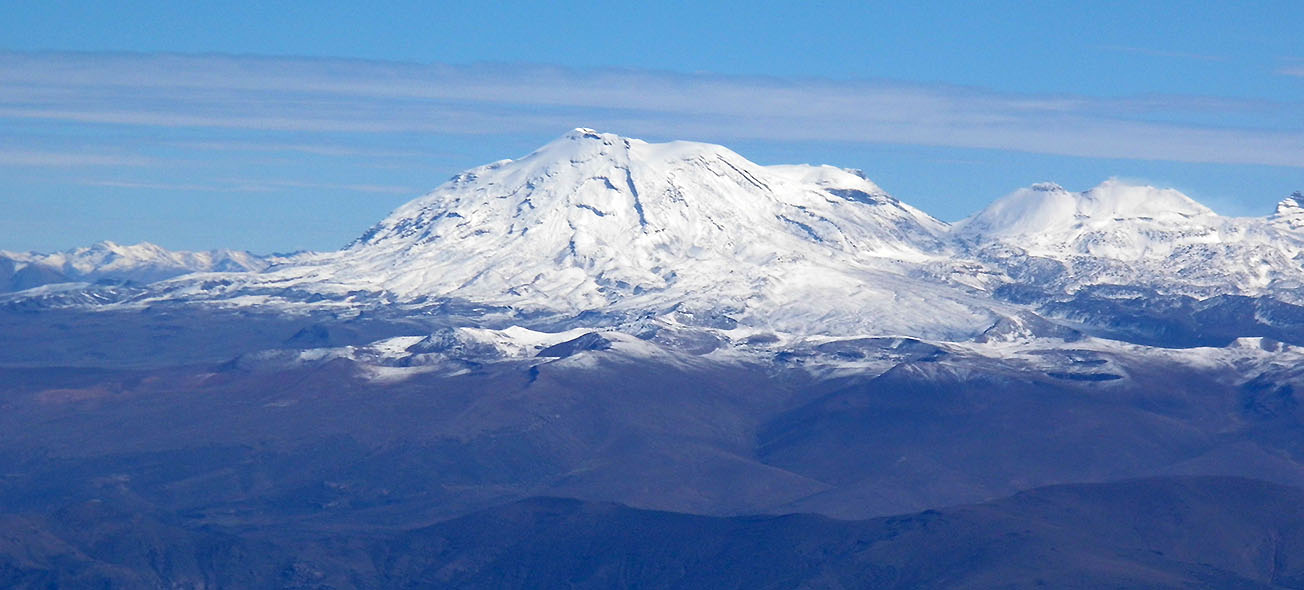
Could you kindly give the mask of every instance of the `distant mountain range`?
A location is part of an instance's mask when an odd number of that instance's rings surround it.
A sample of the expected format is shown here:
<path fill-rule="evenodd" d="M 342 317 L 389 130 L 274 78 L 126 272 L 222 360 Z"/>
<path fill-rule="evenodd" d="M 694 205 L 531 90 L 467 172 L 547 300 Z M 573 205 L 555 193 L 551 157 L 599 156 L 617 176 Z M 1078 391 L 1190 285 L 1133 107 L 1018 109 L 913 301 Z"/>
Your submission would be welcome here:
<path fill-rule="evenodd" d="M 0 251 L 0 292 L 20 291 L 49 284 L 102 282 L 147 284 L 194 272 L 248 272 L 265 270 L 269 265 L 271 260 L 247 252 L 223 249 L 199 252 L 173 251 L 145 242 L 134 245 L 121 245 L 106 240 L 89 246 L 51 254 Z"/>
<path fill-rule="evenodd" d="M 656 144 L 578 128 L 519 160 L 504 160 L 462 173 L 430 194 L 401 207 L 343 250 L 270 259 L 233 251 L 174 253 L 146 244 L 127 247 L 106 243 L 54 255 L 4 254 L 0 259 L 0 281 L 12 290 L 72 280 L 101 285 L 11 295 L 10 304 L 143 306 L 180 301 L 276 309 L 441 313 L 471 327 L 615 330 L 631 333 L 682 328 L 733 343 L 760 335 L 795 341 L 826 337 L 907 337 L 953 341 L 1088 333 L 1144 343 L 1207 343 L 1242 336 L 1283 336 L 1304 314 L 1304 211 L 1299 194 L 1283 199 L 1274 214 L 1260 218 L 1224 218 L 1174 190 L 1129 185 L 1113 180 L 1078 194 L 1049 183 L 1021 189 L 957 224 L 946 224 L 888 195 L 859 172 L 823 166 L 759 166 L 721 146 L 688 142 Z M 1199 314 L 1231 318 L 1219 326 L 1206 325 Z M 103 281 L 131 282 L 131 289 L 103 285 Z"/>
<path fill-rule="evenodd" d="M 1248 590 L 1298 588 L 1304 583 L 1304 565 L 1297 551 L 1304 545 L 1304 491 L 1234 478 L 1165 478 L 1112 484 L 1044 487 L 992 502 L 863 521 L 839 521 L 812 515 L 711 517 L 633 509 L 618 505 L 552 498 L 524 500 L 416 530 L 366 534 L 344 531 L 233 533 L 185 528 L 156 515 L 125 512 L 95 501 L 74 505 L 48 517 L 13 519 L 3 523 L 27 549 L 19 560 L 0 553 L 0 581 L 12 588 L 460 588 L 529 589 L 563 587 L 581 589 L 638 588 L 879 588 L 892 590 L 1014 588 L 1231 588 Z"/>

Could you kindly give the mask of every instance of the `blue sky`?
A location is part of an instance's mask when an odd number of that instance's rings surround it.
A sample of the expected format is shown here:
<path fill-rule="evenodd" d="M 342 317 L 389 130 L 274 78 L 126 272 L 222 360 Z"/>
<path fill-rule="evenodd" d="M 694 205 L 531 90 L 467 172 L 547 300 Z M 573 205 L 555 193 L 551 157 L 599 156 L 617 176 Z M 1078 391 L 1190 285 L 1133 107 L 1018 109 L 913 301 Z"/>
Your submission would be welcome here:
<path fill-rule="evenodd" d="M 891 193 L 945 220 L 956 220 L 1017 187 L 1048 179 L 1080 191 L 1112 176 L 1178 188 L 1226 215 L 1263 215 L 1304 181 L 1304 3 L 1075 2 L 767 3 L 472 3 L 384 2 L 367 5 L 325 2 L 0 2 L 0 194 L 0 248 L 54 250 L 101 240 L 152 241 L 171 248 L 237 247 L 265 252 L 339 247 L 397 206 L 469 166 L 524 154 L 575 126 L 587 126 L 651 140 L 689 139 L 722 143 L 759 163 L 808 162 L 860 168 Z"/>

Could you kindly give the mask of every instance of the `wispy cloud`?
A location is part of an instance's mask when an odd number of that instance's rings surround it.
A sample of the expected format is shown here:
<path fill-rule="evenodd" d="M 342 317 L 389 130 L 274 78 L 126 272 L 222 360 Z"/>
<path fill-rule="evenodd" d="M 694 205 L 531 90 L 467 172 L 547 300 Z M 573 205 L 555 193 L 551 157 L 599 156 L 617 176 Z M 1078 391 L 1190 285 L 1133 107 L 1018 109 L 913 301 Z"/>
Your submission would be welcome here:
<path fill-rule="evenodd" d="M 225 189 L 219 186 L 191 183 L 170 183 L 112 180 L 81 180 L 74 183 L 85 186 L 139 190 L 193 191 L 220 191 Z"/>
<path fill-rule="evenodd" d="M 670 73 L 638 70 L 578 70 L 538 65 L 433 65 L 329 59 L 113 54 L 0 54 L 0 119 L 172 129 L 229 129 L 292 132 L 491 134 L 554 133 L 582 124 L 632 135 L 717 140 L 830 141 L 984 148 L 1089 157 L 1304 166 L 1304 133 L 1296 115 L 1304 105 L 1199 97 L 1150 96 L 1120 99 L 1064 95 L 1009 94 L 957 86 Z M 1217 56 L 1173 55 L 1177 57 L 1212 58 Z"/>
<path fill-rule="evenodd" d="M 134 167 L 155 165 L 160 162 L 156 159 L 142 156 L 126 154 L 110 154 L 27 150 L 21 149 L 8 149 L 0 148 L 0 166 L 41 167 L 73 167 L 96 166 L 118 167 L 127 166 Z"/>
<path fill-rule="evenodd" d="M 1282 75 L 1298 77 L 1304 77 L 1304 63 L 1299 65 L 1289 66 L 1283 67 L 1278 70 L 1278 73 Z"/>
<path fill-rule="evenodd" d="M 272 180 L 226 179 L 211 183 L 183 183 L 128 181 L 112 179 L 84 179 L 75 182 L 80 185 L 97 187 L 178 192 L 182 191 L 190 192 L 257 193 L 281 192 L 288 189 L 327 190 L 339 190 L 352 192 L 416 196 L 419 192 L 416 188 L 402 186 L 346 183 L 324 183 Z"/>
<path fill-rule="evenodd" d="M 343 157 L 392 158 L 432 158 L 449 156 L 447 152 L 431 152 L 408 150 L 376 149 L 361 147 L 337 145 L 326 143 L 286 143 L 247 141 L 213 140 L 215 141 L 182 141 L 168 142 L 167 145 L 184 149 L 227 152 L 263 152 L 267 153 L 290 152 L 320 156 Z"/>
<path fill-rule="evenodd" d="M 251 181 L 241 182 L 237 181 L 236 185 L 249 192 L 267 192 L 285 189 L 336 190 L 367 193 L 401 195 L 417 195 L 419 190 L 411 187 L 388 185 L 348 183 L 331 183 L 288 181 Z"/>

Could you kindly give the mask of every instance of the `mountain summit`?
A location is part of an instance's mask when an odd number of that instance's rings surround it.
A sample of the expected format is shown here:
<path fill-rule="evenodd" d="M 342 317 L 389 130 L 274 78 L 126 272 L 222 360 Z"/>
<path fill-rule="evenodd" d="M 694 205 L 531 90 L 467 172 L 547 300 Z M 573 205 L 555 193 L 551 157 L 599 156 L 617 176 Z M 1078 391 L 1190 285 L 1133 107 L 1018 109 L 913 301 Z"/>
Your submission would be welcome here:
<path fill-rule="evenodd" d="M 1189 221 L 1214 217 L 1214 212 L 1176 190 L 1134 185 L 1111 179 L 1087 191 L 1070 192 L 1054 183 L 1041 183 L 1015 192 L 994 202 L 972 217 L 956 225 L 961 233 L 978 234 L 990 239 L 1017 238 L 1029 247 L 1039 249 L 1054 249 L 1068 242 L 1074 242 L 1089 234 L 1125 225 L 1141 224 L 1167 227 L 1189 225 Z"/>
<path fill-rule="evenodd" d="M 921 260 L 940 250 L 944 224 L 892 198 L 868 180 L 847 171 L 826 167 L 762 167 L 718 145 L 684 142 L 654 144 L 578 128 L 518 161 L 502 161 L 463 173 L 430 194 L 403 206 L 365 234 L 343 257 L 375 277 L 387 274 L 386 287 L 401 294 L 461 292 L 486 297 L 511 292 L 573 297 L 587 305 L 609 302 L 611 295 L 627 296 L 652 291 L 703 288 L 743 273 L 749 283 L 758 279 L 755 270 L 784 259 L 820 264 L 836 259 L 849 265 L 866 258 Z"/>
<path fill-rule="evenodd" d="M 774 327 L 855 330 L 872 321 L 878 330 L 936 329 L 969 334 L 991 320 L 970 304 L 946 304 L 961 295 L 941 287 L 931 296 L 942 306 L 923 318 L 901 312 L 899 300 L 923 295 L 901 285 L 915 267 L 947 256 L 946 224 L 894 199 L 860 173 L 826 166 L 760 166 L 719 145 L 688 142 L 651 143 L 580 128 L 517 160 L 504 160 L 464 172 L 427 195 L 402 206 L 342 251 L 304 260 L 301 265 L 257 277 L 282 286 L 343 295 L 365 289 L 397 302 L 465 301 L 511 309 L 513 313 L 603 313 L 627 318 L 678 312 Z"/>
<path fill-rule="evenodd" d="M 726 256 L 732 261 L 763 261 L 814 245 L 822 251 L 917 260 L 939 250 L 944 224 L 896 200 L 859 174 L 830 167 L 798 166 L 762 167 L 719 145 L 686 142 L 654 144 L 580 128 L 517 161 L 505 160 L 463 173 L 430 194 L 400 208 L 358 240 L 351 251 L 413 251 L 437 242 L 441 257 L 454 257 L 453 250 L 483 259 L 490 252 L 520 248 L 487 265 L 504 280 L 517 281 L 533 277 L 507 277 L 509 267 L 525 257 L 532 268 L 542 263 L 594 272 L 598 282 L 660 288 L 672 282 L 666 264 Z"/>

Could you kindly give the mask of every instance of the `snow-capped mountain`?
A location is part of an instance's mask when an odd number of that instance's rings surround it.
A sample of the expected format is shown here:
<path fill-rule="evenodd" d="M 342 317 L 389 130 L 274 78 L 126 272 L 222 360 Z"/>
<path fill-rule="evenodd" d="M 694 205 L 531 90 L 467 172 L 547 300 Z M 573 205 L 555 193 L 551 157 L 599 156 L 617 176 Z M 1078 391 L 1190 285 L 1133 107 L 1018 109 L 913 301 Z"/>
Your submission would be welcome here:
<path fill-rule="evenodd" d="M 1131 186 L 1116 180 L 1109 180 L 1090 190 L 1073 193 L 1054 183 L 1042 183 L 1018 190 L 996 201 L 972 217 L 956 224 L 958 234 L 975 234 L 982 238 L 1022 242 L 1030 254 L 1056 254 L 1068 249 L 1081 253 L 1102 256 L 1138 258 L 1150 254 L 1149 248 L 1156 245 L 1169 245 L 1160 240 L 1140 242 L 1131 227 L 1117 231 L 1120 221 L 1132 225 L 1142 223 L 1161 231 L 1200 224 L 1200 220 L 1217 216 L 1212 211 L 1177 191 L 1146 186 Z"/>
<path fill-rule="evenodd" d="M 1009 273 L 1013 281 L 1070 292 L 1089 285 L 1118 285 L 1143 286 L 1164 293 L 1184 294 L 1202 298 L 1223 294 L 1259 295 L 1272 292 L 1296 301 L 1304 276 L 1304 232 L 1299 231 L 1303 218 L 1297 200 L 1286 198 L 1273 216 L 1265 218 L 1231 218 L 1222 216 L 1175 190 L 1131 185 L 1112 179 L 1084 192 L 1071 192 L 1047 182 L 1016 191 L 954 226 L 953 235 L 972 255 Z"/>
<path fill-rule="evenodd" d="M 194 272 L 246 272 L 262 270 L 269 265 L 268 259 L 247 252 L 224 249 L 207 251 L 171 251 L 145 241 L 135 245 L 120 245 L 108 240 L 88 246 L 55 253 L 19 252 L 0 251 L 0 290 L 20 290 L 46 284 L 68 282 L 94 282 L 104 280 L 119 282 L 150 283 Z"/>
<path fill-rule="evenodd" d="M 618 323 L 669 314 L 686 323 L 825 333 L 918 333 L 954 338 L 978 335 L 1002 316 L 998 305 L 965 288 L 940 282 L 922 283 L 913 276 L 923 266 L 949 263 L 947 225 L 895 199 L 857 172 L 823 166 L 760 166 L 719 145 L 685 142 L 656 144 L 578 128 L 521 159 L 501 161 L 462 173 L 431 193 L 400 208 L 343 251 L 303 259 L 299 264 L 217 285 L 211 280 L 174 284 L 168 296 L 277 298 L 277 291 L 310 292 L 343 299 L 365 294 L 402 305 L 462 301 L 509 310 L 515 317 L 603 315 Z"/>
<path fill-rule="evenodd" d="M 706 340 L 798 342 L 803 338 L 881 336 L 949 340 L 1070 336 L 1094 324 L 1107 335 L 1153 342 L 1176 337 L 1187 344 L 1217 342 L 1240 336 L 1279 336 L 1296 325 L 1304 302 L 1304 213 L 1299 193 L 1282 201 L 1274 215 L 1260 218 L 1225 218 L 1175 190 L 1110 181 L 1078 193 L 1047 182 L 1014 192 L 967 219 L 950 226 L 892 197 L 858 171 L 811 165 L 761 166 L 719 145 L 689 142 L 651 143 L 580 128 L 517 160 L 504 160 L 461 173 L 429 194 L 402 206 L 343 250 L 271 260 L 237 252 L 173 253 L 148 244 L 126 247 L 106 243 L 58 255 L 11 255 L 10 274 L 38 284 L 67 280 L 126 279 L 145 283 L 190 272 L 140 289 L 87 293 L 37 293 L 33 305 L 142 304 L 184 302 L 234 307 L 440 317 L 443 324 L 500 329 L 515 325 L 545 331 L 618 329 L 630 334 L 685 329 L 667 340 L 707 350 Z M 1224 314 L 1229 329 L 1209 332 L 1193 314 Z M 1268 299 L 1254 302 L 1214 300 L 1221 295 Z M 1124 293 L 1133 303 L 1115 304 L 1112 293 Z M 1150 306 L 1151 295 L 1177 298 Z"/>

